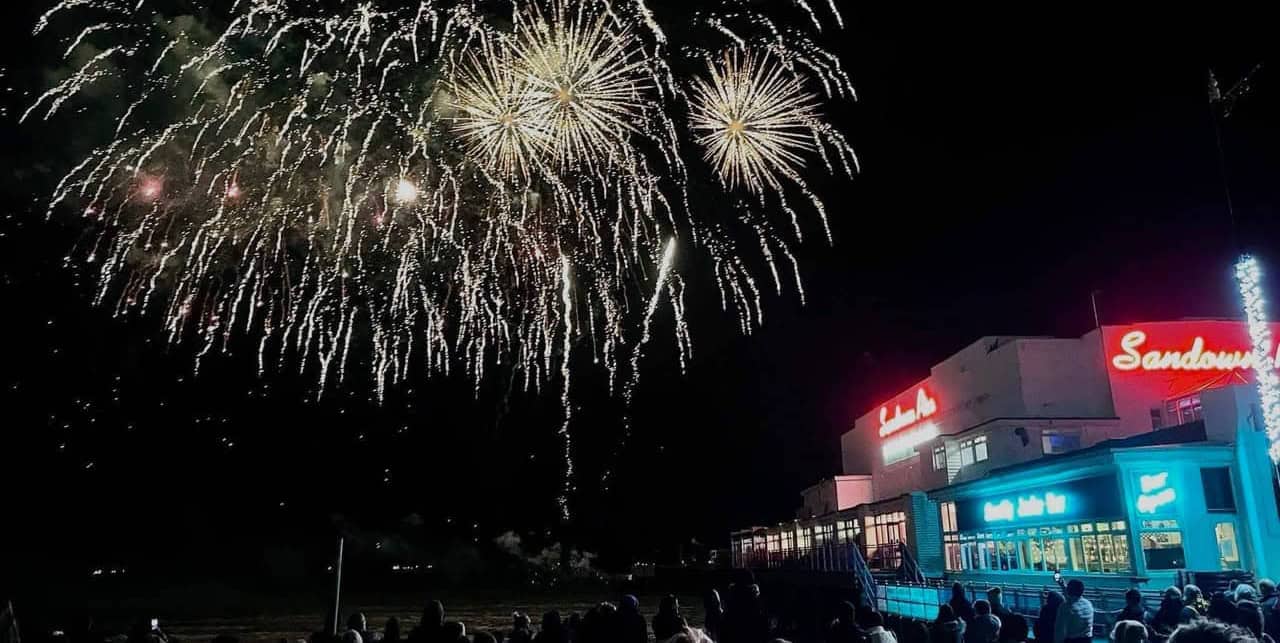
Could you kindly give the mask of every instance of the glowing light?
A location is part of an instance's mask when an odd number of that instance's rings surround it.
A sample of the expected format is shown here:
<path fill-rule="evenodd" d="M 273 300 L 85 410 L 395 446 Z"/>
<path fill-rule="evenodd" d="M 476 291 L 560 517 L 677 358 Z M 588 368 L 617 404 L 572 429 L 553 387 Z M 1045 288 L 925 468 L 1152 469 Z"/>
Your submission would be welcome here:
<path fill-rule="evenodd" d="M 1167 486 L 1169 474 L 1165 471 L 1157 474 L 1143 475 L 1139 477 L 1140 488 L 1142 493 L 1149 493 Z"/>
<path fill-rule="evenodd" d="M 1138 497 L 1137 502 L 1137 509 L 1139 513 L 1154 513 L 1157 509 L 1170 504 L 1176 501 L 1177 497 L 1176 491 L 1170 487 L 1153 494 L 1143 494 Z"/>
<path fill-rule="evenodd" d="M 900 405 L 895 405 L 893 417 L 889 416 L 887 406 L 882 407 L 879 414 L 880 426 L 879 435 L 883 437 L 897 432 L 937 413 L 937 401 L 929 395 L 922 386 L 917 392 L 915 406 L 904 411 Z"/>
<path fill-rule="evenodd" d="M 395 196 L 395 200 L 401 204 L 409 204 L 415 202 L 418 198 L 418 190 L 416 185 L 407 179 L 402 178 L 396 183 Z"/>
<path fill-rule="evenodd" d="M 1197 336 L 1193 338 L 1189 347 L 1184 351 L 1153 351 L 1140 352 L 1139 348 L 1147 341 L 1147 335 L 1143 331 L 1136 330 L 1126 333 L 1121 340 L 1122 354 L 1115 355 L 1112 359 L 1112 364 L 1117 370 L 1130 371 L 1139 369 L 1148 371 L 1177 370 L 1197 371 L 1202 370 L 1217 370 L 1226 371 L 1256 369 L 1256 358 L 1253 353 L 1239 350 L 1205 350 L 1205 338 Z M 1270 358 L 1270 363 L 1274 366 L 1275 360 Z"/>
<path fill-rule="evenodd" d="M 1065 495 L 1052 492 L 1047 492 L 1042 495 L 1035 494 L 1017 497 L 1015 505 L 1015 499 L 1002 499 L 994 502 L 988 501 L 983 504 L 983 519 L 988 522 L 1011 521 L 1017 519 L 1042 517 L 1048 515 L 1052 516 L 1065 514 L 1067 510 L 1067 499 Z"/>
<path fill-rule="evenodd" d="M 1280 377 L 1276 372 L 1276 361 L 1273 357 L 1272 335 L 1266 312 L 1266 305 L 1261 286 L 1261 270 L 1256 258 L 1244 254 L 1237 263 L 1235 272 L 1249 329 L 1254 367 L 1265 427 L 1270 443 L 1269 452 L 1273 463 L 1280 464 Z"/>
<path fill-rule="evenodd" d="M 937 437 L 939 433 L 937 426 L 932 422 L 925 422 L 912 430 L 885 440 L 882 444 L 882 454 L 886 463 L 892 463 L 910 456 L 916 447 Z"/>

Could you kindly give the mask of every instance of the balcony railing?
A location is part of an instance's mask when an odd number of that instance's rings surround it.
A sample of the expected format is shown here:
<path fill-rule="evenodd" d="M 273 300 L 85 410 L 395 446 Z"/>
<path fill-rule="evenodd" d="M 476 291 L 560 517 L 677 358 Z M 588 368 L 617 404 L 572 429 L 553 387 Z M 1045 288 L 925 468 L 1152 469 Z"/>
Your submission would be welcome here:
<path fill-rule="evenodd" d="M 902 548 L 897 541 L 864 547 L 855 542 L 837 542 L 833 541 L 809 547 L 771 552 L 759 550 L 734 552 L 734 563 L 736 567 L 759 569 L 790 569 L 825 572 L 858 572 L 858 566 L 853 557 L 855 550 L 865 562 L 867 568 L 874 572 L 896 572 L 903 564 Z"/>

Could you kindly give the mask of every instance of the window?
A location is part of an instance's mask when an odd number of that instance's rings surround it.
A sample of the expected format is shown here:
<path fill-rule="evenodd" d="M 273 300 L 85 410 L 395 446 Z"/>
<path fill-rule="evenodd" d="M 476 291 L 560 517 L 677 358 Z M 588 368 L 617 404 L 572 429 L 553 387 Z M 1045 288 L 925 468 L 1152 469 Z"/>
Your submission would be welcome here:
<path fill-rule="evenodd" d="M 1158 407 L 1150 409 L 1151 424 L 1153 431 L 1161 428 L 1163 424 L 1161 411 Z"/>
<path fill-rule="evenodd" d="M 961 462 L 961 466 L 967 466 L 975 463 L 987 460 L 988 456 L 987 441 L 987 436 L 979 436 L 971 439 L 961 441 L 959 446 Z"/>
<path fill-rule="evenodd" d="M 796 532 L 797 534 L 797 549 L 804 552 L 812 548 L 812 529 L 809 527 L 799 527 Z"/>
<path fill-rule="evenodd" d="M 1239 552 L 1234 522 L 1220 522 L 1215 525 L 1215 535 L 1220 556 L 1220 565 L 1222 570 L 1235 570 L 1241 568 Z"/>
<path fill-rule="evenodd" d="M 781 547 L 784 554 L 788 554 L 794 551 L 796 547 L 796 534 L 794 529 L 787 529 L 782 531 L 781 542 Z"/>
<path fill-rule="evenodd" d="M 1077 450 L 1081 445 L 1081 435 L 1078 429 L 1054 429 L 1042 431 L 1042 440 L 1043 454 L 1057 454 Z"/>
<path fill-rule="evenodd" d="M 779 533 L 769 533 L 767 536 L 767 551 L 770 553 L 775 553 L 780 551 L 780 537 Z"/>
<path fill-rule="evenodd" d="M 859 532 L 857 528 L 858 524 L 856 520 L 840 520 L 836 522 L 836 542 L 845 543 L 853 542 Z"/>
<path fill-rule="evenodd" d="M 1232 487 L 1230 471 L 1228 467 L 1200 468 L 1202 482 L 1207 510 L 1213 512 L 1236 512 L 1236 507 Z"/>
<path fill-rule="evenodd" d="M 1145 520 L 1140 523 L 1142 529 L 1140 535 L 1142 549 L 1148 570 L 1185 569 L 1186 560 L 1181 529 L 1178 529 L 1178 520 Z"/>
<path fill-rule="evenodd" d="M 947 467 L 946 451 L 945 446 L 939 445 L 933 449 L 933 466 L 934 470 L 945 470 Z"/>
<path fill-rule="evenodd" d="M 815 526 L 814 538 L 816 546 L 821 546 L 826 544 L 831 541 L 834 531 L 834 524 L 823 524 Z"/>
<path fill-rule="evenodd" d="M 963 569 L 960 544 L 956 520 L 956 502 L 941 502 L 940 508 L 944 546 L 944 563 L 947 571 L 959 571 Z"/>
<path fill-rule="evenodd" d="M 945 532 L 947 511 L 943 509 L 945 558 L 948 571 L 983 570 L 1046 572 L 1071 570 L 1100 573 L 1132 573 L 1132 567 L 1125 521 L 1089 523 L 1009 529 L 1003 531 L 956 534 L 950 536 Z"/>
<path fill-rule="evenodd" d="M 1167 401 L 1165 411 L 1174 425 L 1184 424 L 1202 419 L 1203 415 L 1200 396 L 1198 394 Z"/>

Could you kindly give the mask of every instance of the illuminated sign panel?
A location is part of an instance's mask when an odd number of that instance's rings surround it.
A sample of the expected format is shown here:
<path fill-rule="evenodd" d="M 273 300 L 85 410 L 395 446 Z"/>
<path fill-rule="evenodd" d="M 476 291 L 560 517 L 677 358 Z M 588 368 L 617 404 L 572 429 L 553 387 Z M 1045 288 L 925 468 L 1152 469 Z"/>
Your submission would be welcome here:
<path fill-rule="evenodd" d="M 1254 381 L 1254 358 L 1247 324 L 1235 321 L 1176 321 L 1172 322 L 1154 322 L 1123 326 L 1104 326 L 1105 365 L 1113 385 L 1118 385 L 1117 394 L 1129 393 L 1140 397 L 1169 399 L 1197 392 L 1201 390 Z M 1273 333 L 1280 332 L 1280 325 L 1272 325 Z"/>
<path fill-rule="evenodd" d="M 880 423 L 879 436 L 884 437 L 911 426 L 937 413 L 937 401 L 929 395 L 924 387 L 920 387 L 917 391 L 914 408 L 909 408 L 904 411 L 900 405 L 895 405 L 893 417 L 889 416 L 888 405 L 882 406 L 879 412 Z"/>
<path fill-rule="evenodd" d="M 1175 489 L 1169 485 L 1169 472 L 1161 472 L 1160 473 L 1140 476 L 1139 481 L 1140 494 L 1136 500 L 1137 512 L 1145 514 L 1151 514 L 1162 508 L 1172 504 L 1177 500 L 1177 494 Z"/>
<path fill-rule="evenodd" d="M 975 531 L 997 525 L 1045 523 L 1078 519 L 1097 519 L 1108 520 L 1122 517 L 1126 514 L 1116 477 L 1111 475 L 1064 482 L 1033 489 L 1020 489 L 1006 493 L 982 495 L 956 501 L 956 514 L 957 526 L 960 531 Z"/>

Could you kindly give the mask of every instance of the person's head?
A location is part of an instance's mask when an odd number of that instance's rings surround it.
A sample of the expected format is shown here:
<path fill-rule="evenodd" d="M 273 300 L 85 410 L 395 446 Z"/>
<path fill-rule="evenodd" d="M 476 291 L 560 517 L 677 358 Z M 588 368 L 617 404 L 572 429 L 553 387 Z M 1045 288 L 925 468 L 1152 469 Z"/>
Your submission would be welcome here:
<path fill-rule="evenodd" d="M 401 630 L 400 623 L 397 617 L 393 616 L 387 620 L 384 630 L 383 641 L 398 641 L 400 638 Z"/>
<path fill-rule="evenodd" d="M 1028 620 L 1016 613 L 1010 615 L 1006 618 L 1002 619 L 1002 638 L 1017 643 L 1026 642 L 1030 634 Z"/>
<path fill-rule="evenodd" d="M 660 599 L 659 612 L 666 613 L 678 613 L 680 610 L 680 606 L 676 596 L 669 594 Z"/>
<path fill-rule="evenodd" d="M 909 634 L 910 638 L 918 643 L 928 643 L 932 639 L 929 627 L 926 623 L 921 621 L 912 620 L 907 622 L 906 627 Z"/>
<path fill-rule="evenodd" d="M 1251 585 L 1247 583 L 1240 583 L 1236 588 L 1234 595 L 1234 602 L 1245 601 L 1251 601 L 1256 602 L 1258 597 L 1257 594 L 1257 590 Z"/>
<path fill-rule="evenodd" d="M 876 627 L 883 627 L 885 623 L 883 615 L 877 611 L 868 611 L 862 618 L 860 623 L 863 627 L 868 629 Z"/>
<path fill-rule="evenodd" d="M 1115 624 L 1110 635 L 1110 640 L 1114 643 L 1144 643 L 1147 639 L 1147 631 L 1145 625 L 1138 621 L 1130 620 L 1120 620 Z"/>
<path fill-rule="evenodd" d="M 1174 601 L 1181 602 L 1183 599 L 1183 593 L 1175 586 L 1168 586 L 1163 593 L 1163 599 L 1166 601 Z M 1139 602 L 1141 599 L 1141 594 L 1135 588 L 1128 591 L 1138 595 Z M 1128 601 L 1130 593 L 1126 592 L 1126 600 Z"/>
<path fill-rule="evenodd" d="M 450 621 L 445 623 L 443 627 L 445 635 L 445 640 L 451 643 L 465 639 L 467 635 L 465 625 L 459 621 Z"/>
<path fill-rule="evenodd" d="M 989 615 L 991 612 L 991 604 L 986 600 L 978 599 L 974 604 L 974 610 L 977 615 Z"/>
<path fill-rule="evenodd" d="M 1186 584 L 1183 590 L 1184 599 L 1188 602 L 1196 601 L 1203 598 L 1202 590 L 1196 585 L 1192 584 Z"/>
<path fill-rule="evenodd" d="M 1066 593 L 1068 597 L 1078 598 L 1083 596 L 1085 588 L 1083 581 L 1079 579 L 1072 579 L 1067 584 L 1066 589 Z"/>
<path fill-rule="evenodd" d="M 555 610 L 551 610 L 544 613 L 541 623 L 541 626 L 543 630 L 551 629 L 558 630 L 562 628 L 561 616 L 559 612 Z"/>
<path fill-rule="evenodd" d="M 360 632 L 364 632 L 367 628 L 367 617 L 361 612 L 355 612 L 349 616 L 347 624 L 348 628 Z"/>
<path fill-rule="evenodd" d="M 527 614 L 517 611 L 513 613 L 513 629 L 518 630 L 528 630 L 531 626 L 531 621 Z"/>
<path fill-rule="evenodd" d="M 1260 640 L 1263 628 L 1264 619 L 1262 609 L 1258 603 L 1248 600 L 1241 600 L 1236 605 L 1236 615 L 1235 624 L 1250 631 L 1254 637 Z"/>
<path fill-rule="evenodd" d="M 1275 582 L 1268 578 L 1263 578 L 1258 581 L 1258 588 L 1262 599 L 1266 599 L 1276 595 L 1277 590 Z"/>
<path fill-rule="evenodd" d="M 950 604 L 944 603 L 939 608 L 936 620 L 939 622 L 947 622 L 956 620 L 956 614 L 954 609 Z"/>
<path fill-rule="evenodd" d="M 1210 619 L 1200 619 L 1181 626 L 1172 633 L 1168 639 L 1167 643 L 1256 643 L 1255 639 L 1247 630 Z"/>
<path fill-rule="evenodd" d="M 965 590 L 963 585 L 959 582 L 954 582 L 952 588 L 952 594 L 953 598 L 965 598 Z"/>
<path fill-rule="evenodd" d="M 1002 604 L 1002 589 L 999 587 L 990 587 L 987 592 L 988 602 L 993 606 Z"/>
<path fill-rule="evenodd" d="M 713 611 L 718 610 L 721 606 L 722 601 L 717 589 L 709 589 L 704 595 L 704 608 Z"/>
<path fill-rule="evenodd" d="M 426 627 L 437 629 L 443 626 L 444 620 L 444 609 L 442 603 L 437 600 L 432 600 L 425 603 L 421 624 Z"/>
<path fill-rule="evenodd" d="M 622 596 L 620 603 L 616 607 L 615 611 L 630 614 L 639 612 L 639 603 L 637 598 L 633 595 L 628 594 Z"/>
<path fill-rule="evenodd" d="M 1064 595 L 1056 590 L 1050 590 L 1047 594 L 1045 600 L 1046 605 L 1050 608 L 1054 608 L 1063 603 L 1064 601 Z"/>
<path fill-rule="evenodd" d="M 850 601 L 842 601 L 837 607 L 837 619 L 841 624 L 848 625 L 855 622 L 855 606 Z"/>
<path fill-rule="evenodd" d="M 1140 591 L 1135 588 L 1131 588 L 1125 592 L 1125 598 L 1126 606 L 1132 607 L 1136 607 L 1140 605 L 1142 601 L 1142 596 Z"/>

